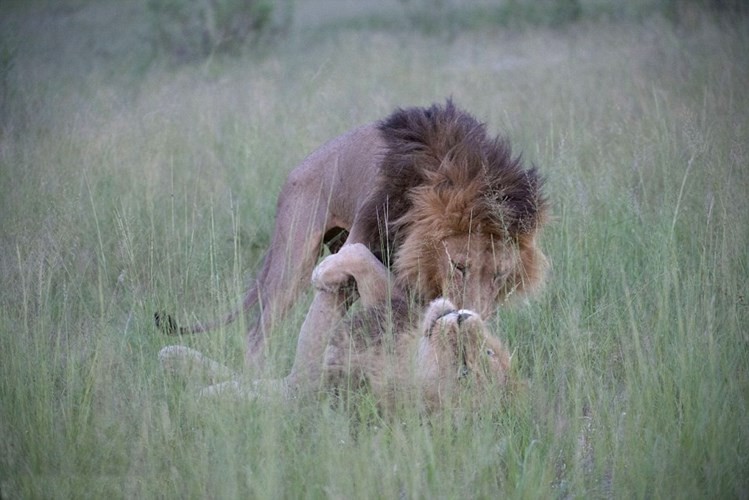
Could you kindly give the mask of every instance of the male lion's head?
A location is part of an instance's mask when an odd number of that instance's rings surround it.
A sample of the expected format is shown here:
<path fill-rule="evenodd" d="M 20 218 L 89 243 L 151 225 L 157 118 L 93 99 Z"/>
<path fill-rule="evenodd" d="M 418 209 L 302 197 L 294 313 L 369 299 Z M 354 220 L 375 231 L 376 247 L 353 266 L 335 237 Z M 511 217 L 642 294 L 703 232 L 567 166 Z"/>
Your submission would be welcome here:
<path fill-rule="evenodd" d="M 541 189 L 543 181 L 535 168 L 523 169 L 519 157 L 513 157 L 508 144 L 502 139 L 489 137 L 483 124 L 448 101 L 446 105 L 398 110 L 379 125 L 389 150 L 384 156 L 380 183 L 374 201 L 378 236 L 394 269 L 398 284 L 425 302 L 445 295 L 459 307 L 472 309 L 487 317 L 508 296 L 526 294 L 541 285 L 547 261 L 537 244 L 537 233 L 546 221 L 548 208 Z"/>
<path fill-rule="evenodd" d="M 423 319 L 420 331 L 421 335 L 416 356 L 416 375 L 424 390 L 424 394 L 428 403 L 438 405 L 447 397 L 454 393 L 454 389 L 468 383 L 478 388 L 502 387 L 507 383 L 510 366 L 510 356 L 501 341 L 489 333 L 480 315 L 473 311 L 457 308 L 448 299 L 440 298 L 431 302 Z"/>

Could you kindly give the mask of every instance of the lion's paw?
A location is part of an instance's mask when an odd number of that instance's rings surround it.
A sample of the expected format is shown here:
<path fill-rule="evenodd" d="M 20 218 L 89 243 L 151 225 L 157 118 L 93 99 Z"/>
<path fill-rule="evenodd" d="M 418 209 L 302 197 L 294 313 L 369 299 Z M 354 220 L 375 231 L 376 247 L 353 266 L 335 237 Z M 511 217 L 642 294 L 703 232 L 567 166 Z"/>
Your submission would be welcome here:
<path fill-rule="evenodd" d="M 364 244 L 356 243 L 358 244 L 345 245 L 336 253 L 328 256 L 320 262 L 314 270 L 312 276 L 312 281 L 313 285 L 316 289 L 328 292 L 335 292 L 339 290 L 343 287 L 349 286 L 354 278 L 352 266 L 357 264 L 371 254 Z"/>
<path fill-rule="evenodd" d="M 429 304 L 426 310 L 422 321 L 423 325 L 422 329 L 426 332 L 430 330 L 437 320 L 442 317 L 453 312 L 457 312 L 457 308 L 449 299 L 442 297 L 435 299 Z"/>
<path fill-rule="evenodd" d="M 334 262 L 328 262 L 329 257 L 325 259 L 314 269 L 312 277 L 312 285 L 318 290 L 333 293 L 338 291 L 349 284 L 353 277 Z"/>

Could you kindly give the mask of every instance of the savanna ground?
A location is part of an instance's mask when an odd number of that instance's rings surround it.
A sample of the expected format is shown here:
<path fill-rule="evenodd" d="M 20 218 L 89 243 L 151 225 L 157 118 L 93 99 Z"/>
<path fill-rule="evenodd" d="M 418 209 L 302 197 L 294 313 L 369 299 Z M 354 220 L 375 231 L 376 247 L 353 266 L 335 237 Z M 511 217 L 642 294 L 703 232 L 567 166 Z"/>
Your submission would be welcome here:
<path fill-rule="evenodd" d="M 0 156 L 0 498 L 126 497 L 131 498 L 394 498 L 749 497 L 749 27 L 745 16 L 705 10 L 689 1 L 677 9 L 648 8 L 647 1 L 562 23 L 496 21 L 487 9 L 417 22 L 412 3 L 387 3 L 361 11 L 355 2 L 306 2 L 297 6 L 293 26 L 258 48 L 181 65 L 151 49 L 145 2 L 73 1 L 4 2 L 0 9 L 2 56 Z M 531 385 L 516 400 L 490 402 L 473 415 L 457 409 L 426 418 L 405 407 L 392 417 L 380 417 L 365 393 L 342 408 L 320 402 L 290 405 L 275 401 L 198 405 L 189 389 L 162 373 L 155 354 L 166 343 L 183 342 L 237 367 L 242 365 L 244 322 L 204 336 L 167 340 L 152 327 L 153 310 L 173 310 L 183 322 L 214 317 L 236 304 L 270 237 L 278 188 L 289 170 L 320 143 L 354 126 L 385 116 L 396 106 L 429 104 L 449 96 L 512 140 L 515 149 L 544 172 L 554 217 L 541 241 L 553 264 L 547 289 L 532 301 L 501 310 L 491 322 L 512 347 L 517 370 Z M 289 366 L 306 301 L 302 301 L 270 345 L 271 373 L 282 374 Z"/>

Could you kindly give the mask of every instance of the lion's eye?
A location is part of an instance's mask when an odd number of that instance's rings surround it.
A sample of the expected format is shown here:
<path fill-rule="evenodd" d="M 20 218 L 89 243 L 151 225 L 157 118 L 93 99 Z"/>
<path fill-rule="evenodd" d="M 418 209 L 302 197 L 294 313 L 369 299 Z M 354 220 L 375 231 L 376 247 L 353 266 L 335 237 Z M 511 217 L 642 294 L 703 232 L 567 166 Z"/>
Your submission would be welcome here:
<path fill-rule="evenodd" d="M 464 276 L 467 270 L 467 266 L 465 264 L 458 262 L 451 261 L 451 264 L 454 271 Z"/>

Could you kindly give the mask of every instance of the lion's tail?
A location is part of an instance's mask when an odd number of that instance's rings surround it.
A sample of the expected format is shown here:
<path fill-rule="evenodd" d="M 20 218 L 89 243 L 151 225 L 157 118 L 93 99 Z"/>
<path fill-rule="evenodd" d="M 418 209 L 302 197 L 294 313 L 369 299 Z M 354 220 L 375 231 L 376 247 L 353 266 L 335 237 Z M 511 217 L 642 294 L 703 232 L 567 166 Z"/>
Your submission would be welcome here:
<path fill-rule="evenodd" d="M 219 320 L 209 323 L 199 323 L 189 326 L 179 326 L 172 315 L 164 312 L 154 312 L 154 321 L 157 328 L 167 335 L 187 335 L 207 332 L 216 328 L 230 324 L 251 307 L 257 304 L 259 296 L 257 284 L 249 289 L 241 305 Z"/>

